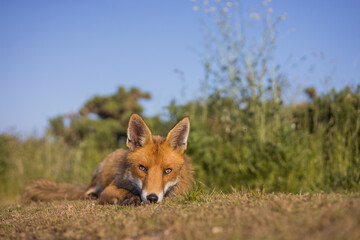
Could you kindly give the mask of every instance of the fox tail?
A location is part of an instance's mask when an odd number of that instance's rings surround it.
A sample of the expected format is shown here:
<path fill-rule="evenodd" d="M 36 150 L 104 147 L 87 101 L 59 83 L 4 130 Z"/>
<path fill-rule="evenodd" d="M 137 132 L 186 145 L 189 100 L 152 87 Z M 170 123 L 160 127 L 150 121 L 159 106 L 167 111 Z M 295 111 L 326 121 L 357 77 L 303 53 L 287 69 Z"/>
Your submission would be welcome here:
<path fill-rule="evenodd" d="M 40 179 L 42 180 L 37 180 L 31 183 L 30 185 L 26 186 L 22 194 L 22 202 L 39 201 L 64 200 L 72 200 L 85 199 L 85 193 L 87 189 L 87 185 L 83 185 L 63 183 L 57 183 L 44 179 Z"/>

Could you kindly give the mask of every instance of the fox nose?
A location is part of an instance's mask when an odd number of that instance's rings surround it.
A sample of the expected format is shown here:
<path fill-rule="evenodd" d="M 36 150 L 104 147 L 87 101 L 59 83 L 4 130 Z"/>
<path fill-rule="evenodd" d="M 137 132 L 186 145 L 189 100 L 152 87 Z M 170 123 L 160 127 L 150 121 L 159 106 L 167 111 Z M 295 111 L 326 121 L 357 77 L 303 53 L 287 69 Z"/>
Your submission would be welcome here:
<path fill-rule="evenodd" d="M 152 203 L 156 203 L 158 200 L 158 196 L 155 194 L 151 194 L 147 195 L 147 200 Z"/>

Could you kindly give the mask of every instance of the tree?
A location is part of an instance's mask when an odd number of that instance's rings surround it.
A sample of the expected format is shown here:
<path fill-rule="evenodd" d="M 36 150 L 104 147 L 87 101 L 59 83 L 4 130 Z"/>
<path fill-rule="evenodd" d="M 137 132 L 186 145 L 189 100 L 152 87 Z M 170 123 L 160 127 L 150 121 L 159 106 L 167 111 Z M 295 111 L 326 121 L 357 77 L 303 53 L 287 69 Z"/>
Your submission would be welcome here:
<path fill-rule="evenodd" d="M 118 91 L 115 94 L 107 96 L 94 96 L 92 99 L 88 100 L 78 113 L 67 114 L 50 119 L 50 123 L 49 132 L 54 136 L 64 139 L 68 144 L 77 144 L 85 140 L 94 142 L 94 146 L 102 148 L 115 148 L 121 141 L 126 139 L 126 134 L 127 124 L 129 117 L 132 113 L 142 114 L 143 108 L 138 101 L 141 99 L 150 99 L 150 94 L 143 92 L 136 88 L 131 88 L 128 92 L 124 87 L 119 87 Z"/>

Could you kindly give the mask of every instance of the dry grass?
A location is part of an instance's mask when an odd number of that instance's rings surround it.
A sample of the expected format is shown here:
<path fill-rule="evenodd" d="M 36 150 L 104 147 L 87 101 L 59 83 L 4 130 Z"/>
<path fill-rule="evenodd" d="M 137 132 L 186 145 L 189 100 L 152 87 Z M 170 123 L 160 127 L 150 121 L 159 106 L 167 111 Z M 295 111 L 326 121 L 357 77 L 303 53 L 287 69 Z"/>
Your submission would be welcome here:
<path fill-rule="evenodd" d="M 45 203 L 33 203 L 29 205 L 14 204 L 1 207 L 0 216 L 0 238 L 9 239 L 163 239 L 289 239 L 360 239 L 360 194 L 322 194 L 324 193 L 298 195 L 275 193 L 277 194 L 263 194 L 259 192 L 242 192 L 230 194 L 202 194 L 196 193 L 180 199 L 167 199 L 161 204 L 143 205 L 138 207 L 130 206 L 103 206 L 91 201 L 69 201 Z"/>

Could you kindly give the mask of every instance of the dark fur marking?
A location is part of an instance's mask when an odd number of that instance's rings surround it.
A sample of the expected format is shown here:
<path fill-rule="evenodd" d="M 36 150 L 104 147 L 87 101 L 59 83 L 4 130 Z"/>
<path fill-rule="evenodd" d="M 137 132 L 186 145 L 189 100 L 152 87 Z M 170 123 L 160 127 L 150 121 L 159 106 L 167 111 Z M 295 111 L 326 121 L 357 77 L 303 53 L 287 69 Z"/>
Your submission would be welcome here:
<path fill-rule="evenodd" d="M 125 189 L 129 191 L 135 195 L 140 196 L 141 194 L 141 189 L 139 189 L 137 185 L 132 183 L 130 180 L 121 178 L 120 174 L 115 177 L 115 185 L 119 188 Z"/>

